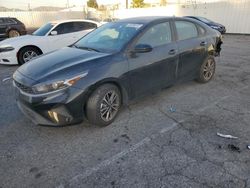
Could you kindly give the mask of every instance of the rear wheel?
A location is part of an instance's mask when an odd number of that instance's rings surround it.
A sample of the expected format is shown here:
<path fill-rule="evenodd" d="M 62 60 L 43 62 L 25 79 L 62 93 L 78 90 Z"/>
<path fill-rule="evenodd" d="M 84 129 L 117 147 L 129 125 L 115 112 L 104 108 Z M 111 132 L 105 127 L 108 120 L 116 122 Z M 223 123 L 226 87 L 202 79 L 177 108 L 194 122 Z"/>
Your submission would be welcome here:
<path fill-rule="evenodd" d="M 21 65 L 40 55 L 41 55 L 41 53 L 37 48 L 33 47 L 27 47 L 23 48 L 19 51 L 18 56 L 18 61 L 20 65 Z"/>
<path fill-rule="evenodd" d="M 8 33 L 8 37 L 11 38 L 20 36 L 20 32 L 14 29 L 10 30 Z"/>
<path fill-rule="evenodd" d="M 202 83 L 206 83 L 210 81 L 213 77 L 215 73 L 215 71 L 216 65 L 215 60 L 213 56 L 209 56 L 203 63 L 200 68 L 199 76 L 197 80 L 198 82 Z"/>
<path fill-rule="evenodd" d="M 91 96 L 89 98 L 87 102 L 86 111 L 87 117 L 90 123 L 93 124 L 101 126 L 106 126 L 113 122 L 117 115 L 120 109 L 121 105 L 121 95 L 119 90 L 115 85 L 111 84 L 104 84 L 95 90 Z"/>

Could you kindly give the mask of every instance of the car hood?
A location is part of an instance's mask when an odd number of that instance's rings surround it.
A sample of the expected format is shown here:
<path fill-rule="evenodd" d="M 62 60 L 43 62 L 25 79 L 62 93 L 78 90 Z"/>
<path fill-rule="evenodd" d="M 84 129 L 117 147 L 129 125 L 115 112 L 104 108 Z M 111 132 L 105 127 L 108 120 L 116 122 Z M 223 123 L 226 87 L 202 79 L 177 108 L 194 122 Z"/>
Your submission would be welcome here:
<path fill-rule="evenodd" d="M 23 75 L 35 81 L 34 84 L 41 82 L 53 81 L 55 79 L 60 79 L 61 77 L 66 78 L 73 75 L 76 75 L 82 72 L 88 71 L 89 68 L 96 65 L 98 60 L 103 57 L 110 55 L 106 53 L 101 53 L 93 51 L 82 50 L 76 48 L 66 47 L 61 49 L 41 56 L 21 66 L 17 71 Z"/>
<path fill-rule="evenodd" d="M 209 24 L 210 26 L 214 26 L 225 27 L 223 25 L 215 22 L 210 22 Z"/>
<path fill-rule="evenodd" d="M 0 47 L 3 46 L 11 46 L 15 47 L 17 43 L 18 44 L 27 44 L 25 43 L 29 44 L 33 42 L 31 41 L 36 41 L 38 39 L 42 37 L 42 36 L 26 35 L 23 36 L 11 38 L 6 39 L 0 42 Z"/>

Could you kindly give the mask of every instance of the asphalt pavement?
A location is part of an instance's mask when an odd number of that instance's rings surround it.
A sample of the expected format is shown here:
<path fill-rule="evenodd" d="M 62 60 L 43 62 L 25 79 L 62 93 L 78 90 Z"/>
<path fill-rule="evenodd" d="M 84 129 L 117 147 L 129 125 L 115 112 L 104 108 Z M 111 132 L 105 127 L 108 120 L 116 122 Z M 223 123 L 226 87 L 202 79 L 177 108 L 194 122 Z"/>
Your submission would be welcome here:
<path fill-rule="evenodd" d="M 0 65 L 0 188 L 17 187 L 84 187 L 88 188 L 95 187 L 118 187 L 141 188 L 148 187 L 152 188 L 167 187 L 181 188 L 190 187 L 194 188 L 213 187 L 250 188 L 250 150 L 246 148 L 250 143 L 250 44 L 250 36 L 225 35 L 221 56 L 217 58 L 217 67 L 215 79 L 206 84 L 200 84 L 194 81 L 183 83 L 145 97 L 123 109 L 116 120 L 109 126 L 102 128 L 84 123 L 77 125 L 59 128 L 34 125 L 30 120 L 25 118 L 19 110 L 16 104 L 11 80 L 8 79 L 18 67 Z M 233 139 L 219 137 L 217 133 L 232 135 L 239 138 Z"/>

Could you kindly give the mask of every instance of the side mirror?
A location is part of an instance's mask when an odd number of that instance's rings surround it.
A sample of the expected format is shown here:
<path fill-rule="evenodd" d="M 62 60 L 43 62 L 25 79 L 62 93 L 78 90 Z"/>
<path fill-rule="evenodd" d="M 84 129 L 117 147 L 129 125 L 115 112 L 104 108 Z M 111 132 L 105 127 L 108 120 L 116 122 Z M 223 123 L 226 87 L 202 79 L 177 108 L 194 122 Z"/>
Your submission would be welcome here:
<path fill-rule="evenodd" d="M 49 34 L 53 36 L 54 36 L 58 34 L 58 32 L 57 31 L 53 31 Z"/>
<path fill-rule="evenodd" d="M 151 52 L 153 49 L 150 45 L 146 44 L 139 44 L 135 46 L 134 52 L 137 53 L 144 53 Z"/>

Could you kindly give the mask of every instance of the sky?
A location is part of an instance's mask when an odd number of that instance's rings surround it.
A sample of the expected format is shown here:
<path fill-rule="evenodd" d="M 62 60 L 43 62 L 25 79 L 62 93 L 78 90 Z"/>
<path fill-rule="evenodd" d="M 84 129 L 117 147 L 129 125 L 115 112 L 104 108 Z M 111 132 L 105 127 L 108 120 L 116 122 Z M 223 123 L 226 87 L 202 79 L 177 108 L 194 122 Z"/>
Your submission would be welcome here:
<path fill-rule="evenodd" d="M 4 6 L 8 8 L 15 8 L 26 9 L 28 8 L 28 4 L 30 4 L 31 8 L 37 7 L 40 6 L 51 6 L 66 7 L 68 1 L 70 6 L 76 5 L 77 6 L 85 5 L 87 0 L 0 0 L 0 7 L 3 6 Z M 123 0 L 97 0 L 98 4 L 108 4 L 120 2 Z"/>

